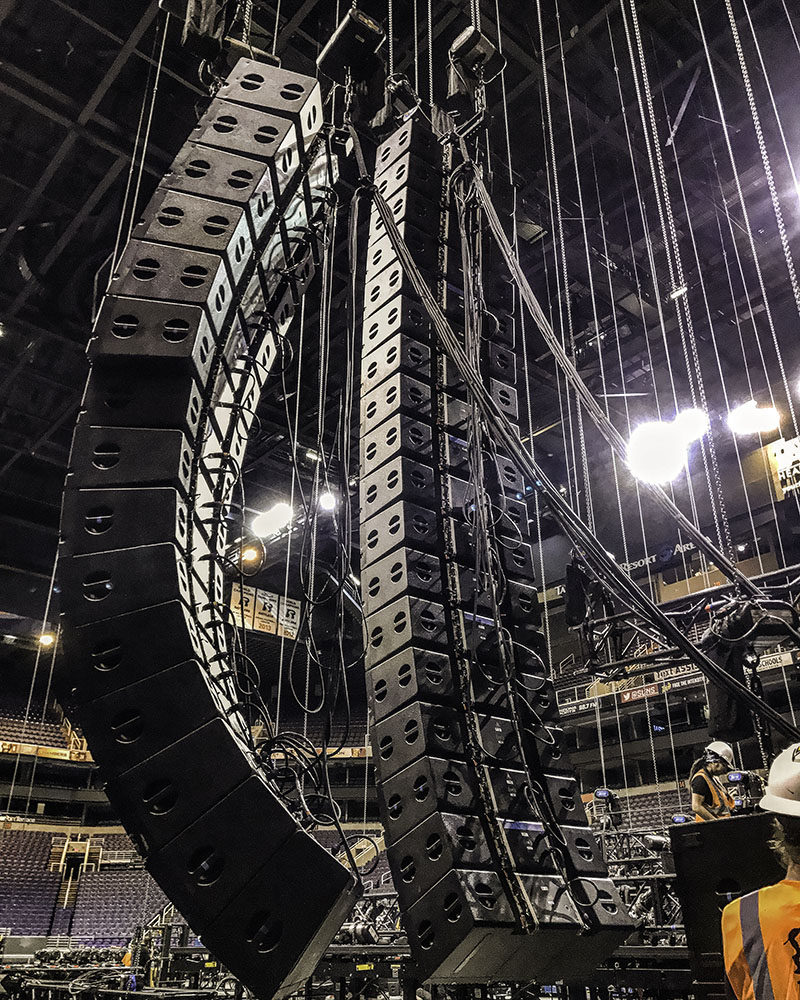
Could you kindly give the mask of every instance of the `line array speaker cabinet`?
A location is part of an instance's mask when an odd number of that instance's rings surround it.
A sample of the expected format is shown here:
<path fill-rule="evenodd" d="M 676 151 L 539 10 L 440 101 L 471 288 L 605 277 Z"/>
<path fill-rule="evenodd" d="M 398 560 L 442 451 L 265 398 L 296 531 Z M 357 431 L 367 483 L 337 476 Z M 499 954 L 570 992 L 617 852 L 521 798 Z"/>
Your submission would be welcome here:
<path fill-rule="evenodd" d="M 325 207 L 328 179 L 336 176 L 323 139 L 319 84 L 313 79 L 242 59 L 160 184 L 117 266 L 88 350 L 93 365 L 73 443 L 62 514 L 60 574 L 66 653 L 56 681 L 61 701 L 83 731 L 107 784 L 108 795 L 156 880 L 219 959 L 249 990 L 264 999 L 294 992 L 306 981 L 358 896 L 360 883 L 290 816 L 257 764 L 240 706 L 227 647 L 220 560 L 226 543 L 224 521 L 262 386 L 299 299 L 314 273 L 314 227 Z"/>
<path fill-rule="evenodd" d="M 366 663 L 379 803 L 391 868 L 418 978 L 448 982 L 559 979 L 586 972 L 622 941 L 632 927 L 590 830 L 561 731 L 552 683 L 525 630 L 538 628 L 538 603 L 523 479 L 509 458 L 486 459 L 486 482 L 469 482 L 475 463 L 471 406 L 463 382 L 440 352 L 426 314 L 400 264 L 383 221 L 373 205 L 366 253 L 361 376 L 361 579 L 366 622 Z M 463 306 L 459 249 L 445 210 L 446 167 L 441 146 L 421 120 L 406 123 L 377 149 L 375 182 L 424 277 L 435 282 L 453 318 Z M 503 318 L 487 324 L 480 371 L 498 405 L 513 421 L 520 419 L 512 319 L 503 312 L 514 300 L 504 285 L 488 306 Z M 491 495 L 490 516 L 500 542 L 494 563 L 505 575 L 500 597 L 502 623 L 512 642 L 500 648 L 485 579 L 476 577 L 477 506 Z M 470 679 L 454 653 L 456 636 L 467 646 Z M 536 931 L 520 935 L 518 907 L 524 906 Z M 501 851 L 515 874 L 504 882 Z"/>
<path fill-rule="evenodd" d="M 773 829 L 773 817 L 766 812 L 716 822 L 675 825 L 670 828 L 671 847 L 675 863 L 677 893 L 680 899 L 693 973 L 699 983 L 725 983 L 725 975 L 722 951 L 721 912 L 725 905 L 734 899 L 779 881 L 785 877 L 785 872 L 769 845 Z"/>

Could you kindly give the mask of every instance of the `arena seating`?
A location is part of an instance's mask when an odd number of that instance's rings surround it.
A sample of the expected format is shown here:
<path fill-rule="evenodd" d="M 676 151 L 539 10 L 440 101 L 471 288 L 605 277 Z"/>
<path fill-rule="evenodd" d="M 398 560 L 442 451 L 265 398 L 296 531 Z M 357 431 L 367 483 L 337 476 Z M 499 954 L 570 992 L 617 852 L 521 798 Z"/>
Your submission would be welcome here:
<path fill-rule="evenodd" d="M 17 831 L 0 831 L 0 928 L 4 928 L 15 934 L 40 935 L 49 933 L 61 879 L 60 874 L 51 872 L 47 869 L 51 840 L 51 834 Z"/>
<path fill-rule="evenodd" d="M 25 719 L 27 704 L 27 698 L 4 694 L 0 711 L 0 740 L 25 742 L 48 746 L 66 747 L 66 743 L 59 719 L 54 709 L 49 709 L 43 712 L 44 707 L 41 702 L 32 702 L 28 711 L 27 723 Z"/>
<path fill-rule="evenodd" d="M 96 839 L 101 842 L 104 851 L 135 851 L 134 844 L 126 834 L 116 834 L 107 834 L 99 835 Z"/>
<path fill-rule="evenodd" d="M 80 880 L 72 925 L 72 935 L 96 946 L 109 946 L 128 943 L 136 926 L 148 920 L 169 901 L 145 870 L 140 868 L 127 868 L 121 871 L 101 871 L 84 873 Z"/>

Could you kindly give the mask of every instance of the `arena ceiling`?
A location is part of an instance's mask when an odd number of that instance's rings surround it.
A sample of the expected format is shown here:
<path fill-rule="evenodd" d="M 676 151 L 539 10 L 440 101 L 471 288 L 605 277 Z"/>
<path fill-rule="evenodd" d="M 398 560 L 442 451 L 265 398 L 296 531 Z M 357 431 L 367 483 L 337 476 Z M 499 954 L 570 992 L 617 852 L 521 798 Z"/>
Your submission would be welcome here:
<path fill-rule="evenodd" d="M 214 46 L 196 37 L 182 43 L 180 1 L 169 0 L 170 16 L 156 1 L 119 4 L 88 0 L 76 6 L 60 0 L 8 0 L 0 5 L 0 370 L 0 611 L 36 618 L 43 612 L 56 546 L 61 491 L 87 367 L 85 353 L 93 309 L 108 280 L 109 260 L 132 220 L 120 208 L 133 191 L 140 210 L 209 100 L 205 64 Z M 516 192 L 521 254 L 536 291 L 555 316 L 569 304 L 581 370 L 618 416 L 622 391 L 645 403 L 677 342 L 663 235 L 657 216 L 650 149 L 636 99 L 635 40 L 616 0 L 542 0 L 540 26 L 535 2 L 482 0 L 482 30 L 496 39 L 498 19 L 507 69 L 489 88 L 493 163 L 500 174 L 511 164 Z M 731 266 L 731 242 L 744 228 L 735 182 L 743 191 L 779 338 L 793 375 L 797 370 L 797 315 L 725 3 L 703 6 L 700 22 L 693 0 L 642 0 L 635 5 L 663 156 L 672 186 L 675 236 L 683 248 L 684 282 L 690 290 L 702 284 L 705 317 L 697 326 L 699 362 L 707 367 L 708 410 L 722 410 L 727 395 L 743 392 L 746 379 L 733 331 L 760 307 L 747 292 L 759 279 L 744 256 L 741 273 Z M 251 44 L 277 55 L 290 70 L 313 73 L 316 54 L 334 29 L 338 4 L 323 0 L 255 0 Z M 763 73 L 752 74 L 756 102 L 788 107 L 800 63 L 794 25 L 782 0 L 736 1 L 732 9 L 754 68 L 751 25 L 769 62 L 769 93 Z M 264 403 L 260 436 L 247 472 L 254 507 L 287 484 L 292 473 L 282 399 Z M 395 65 L 427 92 L 428 1 L 394 0 Z M 533 429 L 537 446 L 558 467 L 564 446 L 553 367 L 533 330 L 531 376 L 538 400 Z M 469 21 L 468 0 L 431 0 L 435 93 L 443 92 L 447 48 Z M 558 230 L 557 193 L 568 281 L 554 285 L 553 232 Z M 310 374 L 307 393 L 301 393 L 300 437 L 314 425 L 316 398 Z M 795 113 L 783 119 L 787 149 L 800 150 L 800 120 Z M 598 330 L 619 348 L 619 361 L 604 367 Z M 786 216 L 786 238 L 796 251 L 800 211 Z M 386 0 L 364 0 L 361 8 L 386 23 Z M 775 182 L 780 192 L 794 185 L 788 169 L 776 163 Z M 337 294 L 346 295 L 347 259 L 337 261 Z M 598 260 L 606 281 L 591 277 Z M 666 318 L 656 322 L 660 302 Z"/>

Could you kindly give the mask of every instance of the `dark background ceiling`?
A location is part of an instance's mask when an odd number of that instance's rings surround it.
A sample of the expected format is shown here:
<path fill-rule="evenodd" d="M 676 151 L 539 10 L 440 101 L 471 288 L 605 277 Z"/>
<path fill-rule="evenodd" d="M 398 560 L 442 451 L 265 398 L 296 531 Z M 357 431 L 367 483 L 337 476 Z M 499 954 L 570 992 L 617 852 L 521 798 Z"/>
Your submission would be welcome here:
<path fill-rule="evenodd" d="M 108 279 L 109 262 L 120 232 L 124 241 L 131 218 L 120 214 L 127 193 L 140 211 L 208 101 L 207 42 L 181 39 L 181 21 L 152 2 L 5 0 L 0 3 L 0 461 L 0 611 L 39 617 L 44 609 L 56 545 L 61 487 L 87 367 L 84 353 L 94 306 Z M 634 416 L 653 413 L 656 399 L 669 415 L 673 411 L 667 357 L 681 405 L 689 402 L 688 382 L 642 119 L 620 1 L 542 0 L 541 37 L 535 2 L 483 2 L 483 30 L 496 39 L 498 12 L 507 70 L 489 89 L 492 164 L 500 175 L 511 152 L 523 259 L 536 291 L 559 324 L 568 300 L 581 369 L 598 393 L 630 392 Z M 791 381 L 797 374 L 798 318 L 724 2 L 703 5 L 700 23 L 692 0 L 639 0 L 636 8 L 686 284 L 692 297 L 699 356 L 711 414 L 750 394 L 745 369 L 757 394 L 773 381 L 779 406 L 785 404 L 746 231 L 724 134 L 730 137 L 776 332 Z M 800 118 L 796 113 L 800 55 L 783 0 L 753 0 L 748 7 L 734 3 L 779 192 L 790 246 L 796 251 L 800 211 L 750 26 L 758 38 L 789 150 L 800 150 Z M 327 0 L 254 1 L 253 45 L 275 51 L 287 69 L 313 73 L 315 56 L 334 28 L 339 5 Z M 250 502 L 255 506 L 286 485 L 291 475 L 282 404 L 266 404 L 249 474 Z M 561 471 L 565 443 L 552 367 L 537 336 L 531 331 L 531 353 L 542 361 L 529 370 L 536 397 L 532 423 L 538 448 Z M 419 64 L 414 65 L 413 2 L 395 0 L 395 63 L 427 94 L 427 0 L 417 0 Z M 434 94 L 443 94 L 447 49 L 470 19 L 467 0 L 432 0 Z M 554 257 L 555 195 L 560 200 L 568 291 Z M 313 427 L 315 394 L 310 392 L 299 427 Z M 622 429 L 626 415 L 619 398 L 609 398 L 610 413 Z M 337 261 L 337 294 L 345 294 L 347 259 Z M 386 0 L 361 5 L 385 24 Z M 6 620 L 6 631 L 30 631 L 28 624 Z M 715 98 L 714 81 L 724 106 L 724 125 Z"/>

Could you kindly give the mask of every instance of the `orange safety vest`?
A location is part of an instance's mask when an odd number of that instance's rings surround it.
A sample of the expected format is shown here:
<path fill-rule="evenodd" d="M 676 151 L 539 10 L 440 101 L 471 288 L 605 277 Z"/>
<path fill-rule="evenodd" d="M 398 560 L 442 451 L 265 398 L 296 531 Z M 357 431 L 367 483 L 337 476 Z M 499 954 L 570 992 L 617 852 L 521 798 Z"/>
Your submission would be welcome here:
<path fill-rule="evenodd" d="M 731 987 L 738 1000 L 800 1000 L 800 881 L 785 880 L 734 900 L 725 907 L 722 914 L 722 933 L 725 969 Z"/>
<path fill-rule="evenodd" d="M 712 798 L 711 805 L 707 807 L 717 815 L 726 815 L 732 812 L 735 805 L 735 801 L 728 793 L 720 783 L 716 781 L 704 769 L 699 769 L 693 777 L 702 776 L 706 782 Z M 695 820 L 699 822 L 705 822 L 704 818 L 696 813 Z"/>

